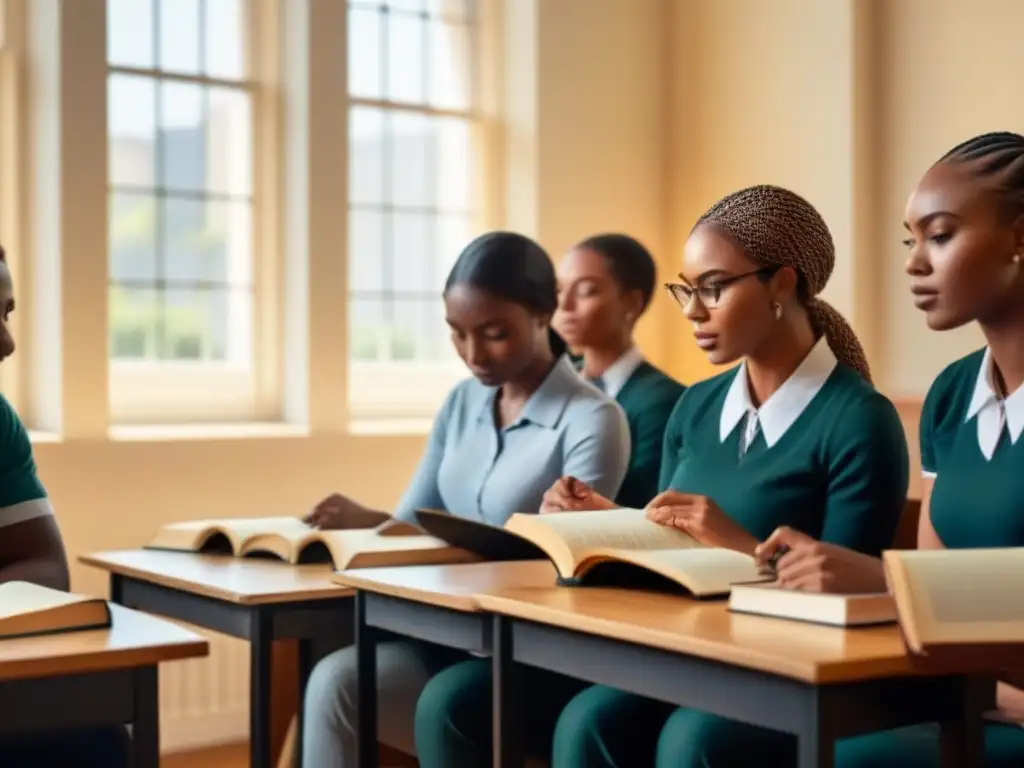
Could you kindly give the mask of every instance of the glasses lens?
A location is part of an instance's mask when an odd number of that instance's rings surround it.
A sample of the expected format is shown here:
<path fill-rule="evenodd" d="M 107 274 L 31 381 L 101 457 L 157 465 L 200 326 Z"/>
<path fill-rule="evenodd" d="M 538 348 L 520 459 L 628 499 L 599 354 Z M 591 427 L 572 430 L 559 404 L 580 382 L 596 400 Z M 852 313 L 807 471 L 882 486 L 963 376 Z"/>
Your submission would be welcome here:
<path fill-rule="evenodd" d="M 717 285 L 702 286 L 699 290 L 699 295 L 702 303 L 708 308 L 712 308 L 716 306 L 719 300 L 721 293 L 721 287 Z"/>

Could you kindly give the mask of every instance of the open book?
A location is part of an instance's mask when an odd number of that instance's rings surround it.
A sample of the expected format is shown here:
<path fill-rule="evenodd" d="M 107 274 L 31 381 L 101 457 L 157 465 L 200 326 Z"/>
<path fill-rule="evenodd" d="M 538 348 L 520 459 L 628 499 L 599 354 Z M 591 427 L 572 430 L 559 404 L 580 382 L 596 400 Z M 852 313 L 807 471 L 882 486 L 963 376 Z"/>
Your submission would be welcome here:
<path fill-rule="evenodd" d="M 850 595 L 815 593 L 784 589 L 772 583 L 734 585 L 729 598 L 729 609 L 736 612 L 756 614 L 773 617 L 845 627 L 891 623 L 896 621 L 895 607 L 892 599 L 887 593 L 877 594 L 856 594 Z"/>
<path fill-rule="evenodd" d="M 108 628 L 111 624 L 111 615 L 106 599 L 79 596 L 26 582 L 13 581 L 0 584 L 0 639 L 91 629 Z"/>
<path fill-rule="evenodd" d="M 1024 653 L 1024 548 L 992 548 L 987 549 L 937 550 L 894 550 L 885 552 L 883 558 L 886 575 L 895 601 L 898 618 L 908 648 L 916 654 L 948 651 L 985 653 L 986 648 L 1016 646 Z"/>
<path fill-rule="evenodd" d="M 750 556 L 732 550 L 705 547 L 684 532 L 648 521 L 643 511 L 635 509 L 609 510 L 544 514 L 514 514 L 501 529 L 426 509 L 417 511 L 417 518 L 426 531 L 455 545 L 474 552 L 487 560 L 549 559 L 558 571 L 560 584 L 575 584 L 660 587 L 673 585 L 683 587 L 696 597 L 726 596 L 734 583 L 767 580 Z"/>
<path fill-rule="evenodd" d="M 170 524 L 162 527 L 147 548 L 229 555 L 275 557 L 293 564 L 331 562 L 336 570 L 351 568 L 463 562 L 477 559 L 467 552 L 457 549 L 409 524 L 381 514 L 385 521 L 374 528 L 319 530 L 308 525 L 298 518 L 283 517 L 207 520 Z"/>

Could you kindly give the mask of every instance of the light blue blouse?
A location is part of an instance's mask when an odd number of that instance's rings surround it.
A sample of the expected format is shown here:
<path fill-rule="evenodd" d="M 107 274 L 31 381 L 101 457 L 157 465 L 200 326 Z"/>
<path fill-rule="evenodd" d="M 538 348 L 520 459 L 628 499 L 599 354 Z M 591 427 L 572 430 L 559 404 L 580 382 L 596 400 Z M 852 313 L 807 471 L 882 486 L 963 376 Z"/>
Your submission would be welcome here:
<path fill-rule="evenodd" d="M 475 379 L 463 381 L 453 389 L 435 420 L 424 454 L 413 479 L 394 513 L 396 517 L 412 521 L 417 508 L 443 509 L 452 514 L 500 526 L 514 513 L 538 513 L 543 495 L 560 477 L 571 474 L 608 498 L 614 498 L 625 475 L 631 450 L 627 420 L 618 404 L 580 378 L 566 356 L 561 357 L 525 405 L 517 421 L 499 430 L 494 419 L 494 401 L 498 388 L 484 386 Z"/>

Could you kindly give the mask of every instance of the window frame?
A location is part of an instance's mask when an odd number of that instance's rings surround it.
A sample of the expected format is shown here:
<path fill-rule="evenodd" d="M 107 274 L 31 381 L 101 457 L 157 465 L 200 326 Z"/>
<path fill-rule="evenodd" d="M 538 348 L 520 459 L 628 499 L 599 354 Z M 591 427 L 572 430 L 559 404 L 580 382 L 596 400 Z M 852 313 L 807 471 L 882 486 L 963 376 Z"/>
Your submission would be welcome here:
<path fill-rule="evenodd" d="M 251 180 L 252 261 L 251 306 L 252 354 L 250 366 L 210 361 L 157 361 L 114 359 L 108 353 L 109 379 L 109 419 L 111 426 L 214 422 L 218 423 L 272 421 L 280 419 L 281 379 L 276 347 L 276 304 L 272 277 L 275 273 L 274 230 L 266 224 L 278 214 L 278 189 L 273 179 L 280 152 L 275 131 L 268 129 L 278 122 L 278 101 L 268 95 L 268 77 L 272 77 L 278 54 L 273 37 L 266 34 L 266 27 L 276 25 L 280 11 L 277 0 L 242 0 L 244 13 L 243 46 L 244 80 L 230 80 L 121 65 L 111 65 L 105 53 L 107 84 L 111 74 L 142 76 L 158 82 L 176 82 L 241 90 L 250 94 L 252 152 Z M 111 192 L 108 166 L 106 185 L 108 206 Z M 107 236 L 107 256 L 109 265 L 110 240 Z"/>
<path fill-rule="evenodd" d="M 469 109 L 454 109 L 350 95 L 349 82 L 344 83 L 344 115 L 347 122 L 353 108 L 367 108 L 435 117 L 456 117 L 469 123 L 474 156 L 472 186 L 477 195 L 471 226 L 473 232 L 480 233 L 497 227 L 502 218 L 500 151 L 501 137 L 498 108 L 502 96 L 500 88 L 500 26 L 501 0 L 476 0 L 471 45 L 471 96 Z M 352 423 L 360 426 L 381 422 L 400 422 L 432 418 L 453 386 L 469 375 L 463 363 L 455 356 L 450 360 L 370 361 L 354 359 L 349 348 L 351 337 L 346 338 L 347 412 Z M 345 215 L 348 220 L 352 210 L 346 182 Z M 351 302 L 355 293 L 350 287 L 346 294 L 351 327 Z M 346 240 L 346 269 L 351 276 L 349 244 Z M 344 0 L 346 11 L 346 43 L 349 0 Z M 399 297 L 390 299 L 398 305 L 404 300 Z M 415 382 L 415 386 L 402 386 L 408 382 Z M 346 154 L 349 147 L 346 129 Z"/>

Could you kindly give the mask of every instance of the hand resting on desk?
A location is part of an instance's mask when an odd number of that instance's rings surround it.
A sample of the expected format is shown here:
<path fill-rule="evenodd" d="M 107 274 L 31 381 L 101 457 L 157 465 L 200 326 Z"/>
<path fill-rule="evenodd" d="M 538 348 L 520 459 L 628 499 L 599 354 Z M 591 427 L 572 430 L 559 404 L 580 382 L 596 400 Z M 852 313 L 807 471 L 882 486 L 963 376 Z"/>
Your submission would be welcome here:
<path fill-rule="evenodd" d="M 582 481 L 570 476 L 560 478 L 544 495 L 540 510 L 541 514 L 556 512 L 587 511 L 592 511 L 618 508 L 616 504 L 595 491 Z"/>
<path fill-rule="evenodd" d="M 780 527 L 755 549 L 754 556 L 760 566 L 767 567 L 780 547 L 789 549 L 775 561 L 776 579 L 781 586 L 796 590 L 844 594 L 875 593 L 888 591 L 881 560 L 837 545 L 822 542 L 788 527 Z"/>
<path fill-rule="evenodd" d="M 662 525 L 676 528 L 688 534 L 705 546 L 732 549 L 749 555 L 753 554 L 757 540 L 731 518 L 709 497 L 670 490 L 659 494 L 646 507 L 646 518 Z"/>
<path fill-rule="evenodd" d="M 322 530 L 355 529 L 373 528 L 389 520 L 390 516 L 383 512 L 371 510 L 343 495 L 337 493 L 333 493 L 317 504 L 314 508 L 303 520 L 306 524 Z"/>

